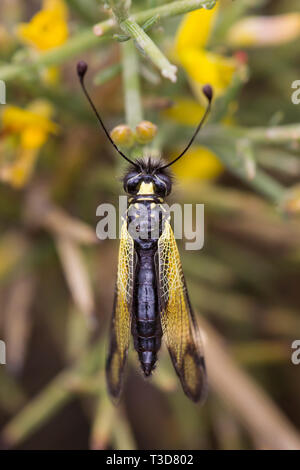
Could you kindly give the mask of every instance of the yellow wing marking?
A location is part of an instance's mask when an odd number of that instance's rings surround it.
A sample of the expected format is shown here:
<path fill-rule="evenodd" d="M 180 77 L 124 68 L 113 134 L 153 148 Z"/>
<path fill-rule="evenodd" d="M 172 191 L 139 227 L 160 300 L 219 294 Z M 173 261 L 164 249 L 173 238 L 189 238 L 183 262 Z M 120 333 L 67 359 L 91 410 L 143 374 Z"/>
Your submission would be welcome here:
<path fill-rule="evenodd" d="M 118 270 L 114 306 L 111 325 L 111 330 L 110 345 L 106 365 L 106 372 L 108 387 L 112 397 L 116 400 L 118 399 L 121 391 L 123 374 L 129 345 L 131 321 L 131 308 L 133 292 L 134 256 L 134 242 L 127 230 L 126 220 L 121 227 L 121 235 L 119 251 Z"/>
<path fill-rule="evenodd" d="M 161 322 L 165 340 L 173 363 L 176 371 L 180 379 L 184 390 L 188 397 L 195 401 L 198 401 L 204 398 L 206 391 L 206 377 L 204 360 L 198 327 L 190 305 L 182 268 L 179 253 L 174 235 L 170 223 L 166 221 L 163 233 L 158 242 L 159 270 L 159 280 L 161 304 Z"/>

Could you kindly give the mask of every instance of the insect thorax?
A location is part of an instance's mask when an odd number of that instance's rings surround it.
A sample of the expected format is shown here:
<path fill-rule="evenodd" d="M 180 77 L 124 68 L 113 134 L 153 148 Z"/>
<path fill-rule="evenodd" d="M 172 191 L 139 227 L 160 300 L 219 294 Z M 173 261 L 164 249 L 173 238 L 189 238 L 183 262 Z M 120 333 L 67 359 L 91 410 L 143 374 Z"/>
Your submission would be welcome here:
<path fill-rule="evenodd" d="M 163 199 L 153 195 L 147 197 L 143 195 L 138 195 L 129 200 L 129 204 L 126 215 L 128 231 L 134 240 L 136 245 L 141 247 L 143 249 L 149 249 L 154 247 L 161 236 L 165 227 L 165 223 L 169 218 L 169 214 L 163 203 Z"/>

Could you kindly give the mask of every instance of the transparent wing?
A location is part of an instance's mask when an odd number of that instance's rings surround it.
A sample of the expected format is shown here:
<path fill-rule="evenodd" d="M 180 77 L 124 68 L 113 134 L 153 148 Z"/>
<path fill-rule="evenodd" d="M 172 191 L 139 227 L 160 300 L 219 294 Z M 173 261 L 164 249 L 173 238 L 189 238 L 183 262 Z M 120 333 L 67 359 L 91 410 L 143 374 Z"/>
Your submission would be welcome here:
<path fill-rule="evenodd" d="M 158 242 L 158 249 L 159 277 L 161 321 L 164 337 L 175 369 L 179 377 L 184 391 L 188 397 L 194 401 L 202 400 L 206 397 L 207 385 L 204 358 L 198 326 L 191 307 L 185 282 L 179 254 L 175 238 L 170 223 L 166 221 L 163 233 Z"/>
<path fill-rule="evenodd" d="M 131 311 L 133 291 L 134 259 L 134 242 L 127 230 L 127 224 L 124 222 L 121 229 L 121 235 L 119 251 L 118 270 L 114 303 L 111 325 L 110 343 L 106 365 L 106 373 L 108 388 L 110 393 L 115 400 L 119 398 L 122 386 L 124 367 L 126 362 L 130 338 L 131 318 Z"/>

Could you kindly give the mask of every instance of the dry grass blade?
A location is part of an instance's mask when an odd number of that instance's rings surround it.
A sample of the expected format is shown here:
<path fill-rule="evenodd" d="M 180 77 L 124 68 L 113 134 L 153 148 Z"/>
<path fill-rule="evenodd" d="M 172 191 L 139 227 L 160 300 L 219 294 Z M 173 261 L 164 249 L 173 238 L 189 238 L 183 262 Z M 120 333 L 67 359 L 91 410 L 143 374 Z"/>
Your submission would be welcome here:
<path fill-rule="evenodd" d="M 32 325 L 31 308 L 35 290 L 36 283 L 35 276 L 27 274 L 16 278 L 11 284 L 8 297 L 4 311 L 4 333 L 7 349 L 7 364 L 10 370 L 14 373 L 18 373 L 22 367 L 24 362 L 27 347 Z"/>
<path fill-rule="evenodd" d="M 224 400 L 247 430 L 256 444 L 259 443 L 261 448 L 278 450 L 283 450 L 300 449 L 300 437 L 299 433 L 260 386 L 252 380 L 248 374 L 238 367 L 224 346 L 222 339 L 216 331 L 205 321 L 202 318 L 200 324 L 205 334 L 205 347 L 207 359 L 208 372 L 211 386 L 223 401 Z"/>
<path fill-rule="evenodd" d="M 64 237 L 56 237 L 56 244 L 64 272 L 66 280 L 69 286 L 74 302 L 80 310 L 86 317 L 90 321 L 92 321 L 95 309 L 95 305 L 93 293 L 89 277 L 84 260 L 79 248 L 76 243 L 69 239 Z"/>
<path fill-rule="evenodd" d="M 94 230 L 86 224 L 72 217 L 67 214 L 62 210 L 53 206 L 46 215 L 43 224 L 45 228 L 54 233 L 62 237 L 69 238 L 75 242 L 89 245 L 97 243 L 97 238 Z"/>
<path fill-rule="evenodd" d="M 107 448 L 111 437 L 112 431 L 114 424 L 114 420 L 116 417 L 116 409 L 111 402 L 105 391 L 103 391 L 99 396 L 97 403 L 95 417 L 92 428 L 90 440 L 90 448 L 94 450 L 101 450 Z"/>
<path fill-rule="evenodd" d="M 84 384 L 92 374 L 99 370 L 99 366 L 103 360 L 103 343 L 99 341 L 89 350 L 70 368 L 64 370 L 55 377 L 36 397 L 26 404 L 24 408 L 11 419 L 2 430 L 0 437 L 1 445 L 6 448 L 15 447 L 19 445 L 42 426 L 67 403 L 80 391 L 80 387 L 76 386 L 82 381 Z M 98 387 L 102 387 L 101 382 Z"/>
<path fill-rule="evenodd" d="M 113 440 L 115 444 L 115 448 L 119 450 L 135 450 L 137 447 L 129 422 L 124 409 L 120 409 L 118 415 L 118 422 L 113 428 Z"/>
<path fill-rule="evenodd" d="M 88 245 L 97 243 L 97 239 L 95 231 L 87 224 L 69 215 L 63 210 L 59 208 L 50 201 L 48 190 L 43 184 L 37 184 L 31 188 L 27 195 L 25 206 L 25 221 L 31 228 L 42 227 L 56 235 L 63 236 L 79 243 L 86 244 Z"/>
<path fill-rule="evenodd" d="M 5 369 L 6 368 L 1 367 L 0 370 L 0 406 L 2 410 L 9 414 L 13 414 L 14 413 L 23 406 L 26 400 L 25 394 L 21 387 L 14 378 L 9 375 Z"/>
<path fill-rule="evenodd" d="M 10 275 L 13 270 L 24 256 L 26 252 L 28 245 L 26 238 L 13 230 L 10 230 L 3 234 L 2 235 L 0 241 L 0 280 L 5 279 Z"/>

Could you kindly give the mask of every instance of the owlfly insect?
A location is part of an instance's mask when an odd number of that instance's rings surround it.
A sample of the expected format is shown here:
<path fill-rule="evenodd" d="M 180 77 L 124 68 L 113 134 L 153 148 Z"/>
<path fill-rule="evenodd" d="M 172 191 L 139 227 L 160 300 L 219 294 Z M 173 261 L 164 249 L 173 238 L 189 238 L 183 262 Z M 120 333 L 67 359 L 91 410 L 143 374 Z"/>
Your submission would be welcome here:
<path fill-rule="evenodd" d="M 123 187 L 129 198 L 128 208 L 121 228 L 117 280 L 110 334 L 110 342 L 106 364 L 106 373 L 108 388 L 112 398 L 117 401 L 121 392 L 131 333 L 144 376 L 150 376 L 157 362 L 157 356 L 163 337 L 167 345 L 173 365 L 186 395 L 196 403 L 206 396 L 207 384 L 204 357 L 197 323 L 190 303 L 179 254 L 169 217 L 163 210 L 164 199 L 170 194 L 172 187 L 172 178 L 169 168 L 187 152 L 201 128 L 210 110 L 213 94 L 212 88 L 208 85 L 202 88 L 208 102 L 206 110 L 194 134 L 186 147 L 175 159 L 167 163 L 162 160 L 144 159 L 131 160 L 121 151 L 112 139 L 85 87 L 84 79 L 87 69 L 87 64 L 81 60 L 77 65 L 77 71 L 83 91 L 107 137 L 115 149 L 129 164 L 127 171 L 123 179 Z"/>

